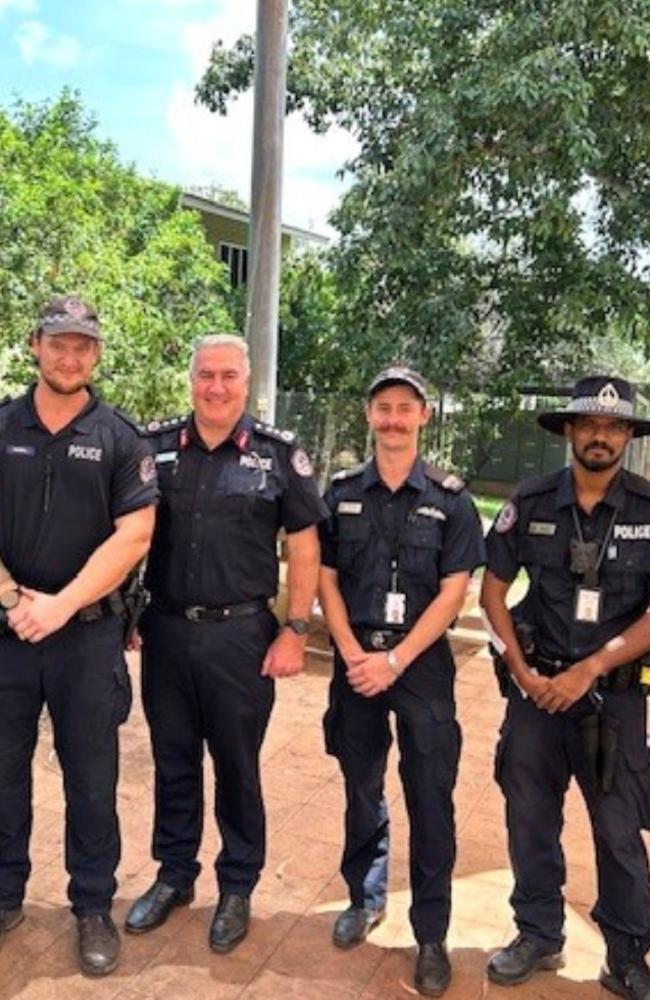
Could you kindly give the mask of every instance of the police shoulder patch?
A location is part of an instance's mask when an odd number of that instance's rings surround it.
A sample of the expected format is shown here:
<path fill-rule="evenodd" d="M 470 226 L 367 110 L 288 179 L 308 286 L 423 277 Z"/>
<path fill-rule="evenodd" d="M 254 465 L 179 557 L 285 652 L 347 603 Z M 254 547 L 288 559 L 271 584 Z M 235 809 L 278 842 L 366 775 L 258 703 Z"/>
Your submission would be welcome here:
<path fill-rule="evenodd" d="M 293 444 L 296 439 L 295 434 L 291 431 L 279 429 L 271 425 L 258 421 L 254 421 L 254 428 L 256 432 L 271 438 L 282 442 L 286 444 Z"/>
<path fill-rule="evenodd" d="M 494 524 L 495 531 L 498 533 L 506 533 L 515 525 L 518 519 L 518 511 L 517 507 L 513 501 L 508 501 L 501 509 Z"/>
<path fill-rule="evenodd" d="M 447 472 L 430 463 L 424 463 L 424 474 L 442 488 L 455 493 L 459 493 L 465 486 L 465 482 L 458 476 L 452 473 Z"/>

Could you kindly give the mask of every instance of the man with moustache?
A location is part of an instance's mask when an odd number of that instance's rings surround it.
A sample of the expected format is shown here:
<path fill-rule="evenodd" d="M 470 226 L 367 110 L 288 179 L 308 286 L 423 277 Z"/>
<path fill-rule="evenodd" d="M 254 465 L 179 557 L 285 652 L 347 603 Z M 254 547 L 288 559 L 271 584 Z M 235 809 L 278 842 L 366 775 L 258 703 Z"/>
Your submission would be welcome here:
<path fill-rule="evenodd" d="M 150 426 L 161 487 L 161 503 L 146 578 L 152 601 L 142 620 L 143 660 L 143 701 L 150 728 L 156 771 L 153 855 L 160 865 L 154 884 L 129 910 L 125 930 L 138 935 L 160 926 L 176 906 L 190 903 L 201 864 L 197 861 L 203 826 L 203 750 L 205 741 L 215 766 L 215 817 L 223 845 L 215 864 L 219 898 L 209 931 L 209 946 L 217 953 L 229 952 L 245 937 L 249 927 L 250 899 L 265 861 L 265 821 L 259 770 L 259 754 L 273 704 L 275 679 L 295 675 L 303 668 L 309 616 L 316 589 L 319 559 L 317 523 L 327 513 L 314 483 L 310 461 L 291 433 L 263 424 L 245 412 L 250 374 L 247 344 L 241 337 L 215 334 L 201 338 L 193 353 L 190 368 L 193 411 L 189 417 Z M 288 620 L 280 630 L 268 603 L 276 596 L 278 581 L 277 534 L 285 529 L 288 558 Z"/>
<path fill-rule="evenodd" d="M 505 671 L 502 681 L 508 704 L 497 751 L 496 774 L 505 798 L 510 853 L 515 879 L 511 900 L 519 933 L 514 940 L 490 959 L 487 977 L 502 986 L 523 983 L 539 970 L 556 969 L 563 964 L 565 864 L 560 842 L 564 798 L 571 776 L 577 779 L 589 812 L 596 852 L 598 895 L 592 916 L 604 936 L 608 958 L 599 982 L 612 993 L 634 1000 L 650 1000 L 650 977 L 644 956 L 650 944 L 650 894 L 647 857 L 641 834 L 650 778 L 646 740 L 646 705 L 638 659 L 650 646 L 650 483 L 621 467 L 629 439 L 650 434 L 650 422 L 634 416 L 632 386 L 622 379 L 592 375 L 577 382 L 567 409 L 539 414 L 541 427 L 566 437 L 572 452 L 570 466 L 550 475 L 524 481 L 500 513 L 488 537 L 488 565 L 481 597 Z M 520 567 L 525 567 L 531 582 L 525 599 L 510 613 L 505 598 Z"/>
<path fill-rule="evenodd" d="M 454 662 L 445 632 L 462 608 L 471 572 L 484 560 L 480 520 L 461 480 L 430 465 L 418 456 L 418 435 L 431 417 L 424 379 L 409 367 L 393 366 L 379 373 L 370 385 L 365 415 L 375 440 L 375 455 L 361 467 L 337 474 L 325 495 L 330 517 L 321 526 L 322 564 L 319 594 L 335 647 L 334 671 L 325 723 L 327 750 L 338 758 L 346 787 L 345 841 L 341 870 L 349 890 L 351 904 L 335 921 L 332 942 L 343 949 L 359 944 L 385 915 L 388 869 L 389 821 L 384 792 L 384 779 L 390 742 L 389 713 L 395 714 L 400 755 L 400 771 L 410 823 L 411 921 L 418 947 L 414 984 L 423 995 L 440 996 L 450 983 L 451 971 L 445 943 L 450 913 L 451 876 L 455 857 L 453 793 L 461 745 L 453 697 Z"/>
<path fill-rule="evenodd" d="M 30 867 L 28 848 L 32 820 L 31 765 L 43 703 L 48 705 L 66 798 L 66 865 L 70 878 L 67 892 L 77 919 L 79 959 L 82 971 L 93 976 L 110 973 L 118 963 L 119 937 L 110 916 L 120 844 L 115 802 L 118 761 L 117 729 L 130 710 L 130 687 L 122 647 L 124 625 L 119 584 L 146 552 L 151 537 L 157 493 L 154 463 L 135 426 L 123 415 L 100 401 L 89 383 L 101 353 L 100 323 L 93 308 L 71 295 L 52 299 L 45 307 L 29 343 L 38 368 L 38 381 L 25 395 L 0 407 L 0 606 L 6 611 L 6 626 L 0 636 L 0 938 L 23 921 L 22 905 Z"/>

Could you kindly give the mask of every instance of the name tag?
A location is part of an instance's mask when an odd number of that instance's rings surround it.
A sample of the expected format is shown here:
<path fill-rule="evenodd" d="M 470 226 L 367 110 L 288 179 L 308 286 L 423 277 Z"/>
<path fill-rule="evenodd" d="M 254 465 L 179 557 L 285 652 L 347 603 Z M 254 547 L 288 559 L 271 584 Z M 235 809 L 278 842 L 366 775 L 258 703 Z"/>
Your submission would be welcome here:
<path fill-rule="evenodd" d="M 576 622 L 595 624 L 599 624 L 602 596 L 602 592 L 600 588 L 579 586 L 576 591 L 575 612 L 574 618 Z"/>
<path fill-rule="evenodd" d="M 6 450 L 6 454 L 33 457 L 37 451 L 34 446 L 7 445 Z"/>
<path fill-rule="evenodd" d="M 340 501 L 337 507 L 337 514 L 346 514 L 357 515 L 361 514 L 363 510 L 363 506 L 362 502 L 352 501 Z"/>
<path fill-rule="evenodd" d="M 415 514 L 443 521 L 447 521 L 447 515 L 440 509 L 434 506 L 424 506 L 416 509 Z"/>
<path fill-rule="evenodd" d="M 178 451 L 159 452 L 155 457 L 156 464 L 164 464 L 172 462 L 176 460 L 178 456 Z"/>
<path fill-rule="evenodd" d="M 528 526 L 528 534 L 530 535 L 551 537 L 555 535 L 557 528 L 557 524 L 552 522 L 538 521 L 531 521 Z"/>

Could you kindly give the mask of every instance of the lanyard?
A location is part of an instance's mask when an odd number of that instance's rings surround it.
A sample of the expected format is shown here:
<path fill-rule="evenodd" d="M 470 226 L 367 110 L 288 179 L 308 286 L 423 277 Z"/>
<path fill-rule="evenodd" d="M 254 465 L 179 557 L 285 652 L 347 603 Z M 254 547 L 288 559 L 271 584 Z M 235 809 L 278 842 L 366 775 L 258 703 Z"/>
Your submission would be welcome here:
<path fill-rule="evenodd" d="M 598 582 L 598 576 L 605 552 L 609 543 L 618 513 L 618 508 L 614 507 L 604 539 L 601 544 L 594 565 L 586 568 L 583 574 L 584 582 L 587 586 L 597 586 Z M 577 539 L 581 546 L 585 546 L 585 541 L 575 503 L 572 506 L 572 513 Z"/>

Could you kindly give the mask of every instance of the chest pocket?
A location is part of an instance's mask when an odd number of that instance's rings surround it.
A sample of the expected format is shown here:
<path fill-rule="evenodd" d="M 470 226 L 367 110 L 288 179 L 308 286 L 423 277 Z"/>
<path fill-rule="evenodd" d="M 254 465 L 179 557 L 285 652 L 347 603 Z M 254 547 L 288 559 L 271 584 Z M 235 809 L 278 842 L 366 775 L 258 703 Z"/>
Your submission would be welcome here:
<path fill-rule="evenodd" d="M 615 543 L 618 549 L 618 557 L 614 560 L 604 559 L 603 566 L 607 582 L 607 590 L 613 594 L 620 595 L 626 605 L 633 604 L 646 600 L 649 592 L 648 584 L 650 575 L 650 542 L 643 540 L 637 541 L 619 541 Z"/>
<path fill-rule="evenodd" d="M 356 515 L 340 514 L 337 519 L 337 566 L 346 572 L 359 573 L 363 570 L 364 558 L 368 549 L 370 538 L 370 524 L 366 519 Z"/>
<path fill-rule="evenodd" d="M 556 539 L 524 535 L 520 542 L 520 560 L 527 572 L 532 584 L 541 587 L 553 601 L 573 600 L 576 580 L 568 570 L 568 552 L 564 552 L 564 546 Z"/>
<path fill-rule="evenodd" d="M 439 560 L 444 538 L 444 521 L 420 515 L 415 515 L 410 520 L 402 536 L 399 555 L 399 571 L 402 575 L 433 586 L 437 585 L 439 578 Z"/>

